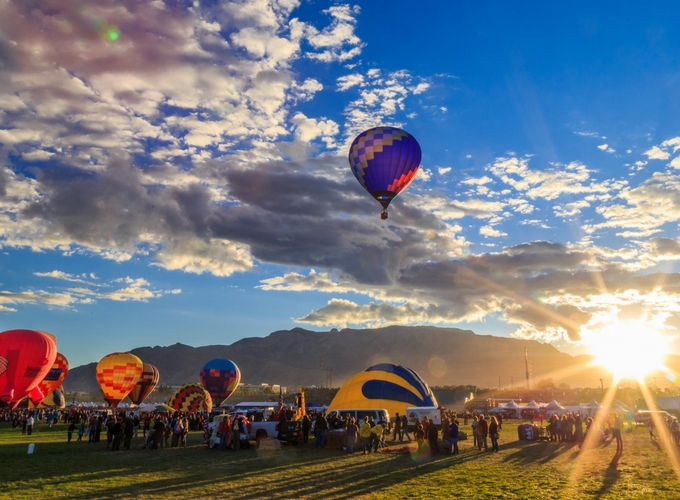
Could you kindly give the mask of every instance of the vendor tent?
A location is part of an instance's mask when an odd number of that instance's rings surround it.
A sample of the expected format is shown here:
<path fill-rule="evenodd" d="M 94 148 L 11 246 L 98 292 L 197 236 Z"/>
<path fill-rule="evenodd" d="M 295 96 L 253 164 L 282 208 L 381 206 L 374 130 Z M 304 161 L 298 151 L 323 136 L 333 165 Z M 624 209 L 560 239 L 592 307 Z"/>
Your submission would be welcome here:
<path fill-rule="evenodd" d="M 559 404 L 556 400 L 553 400 L 541 409 L 543 410 L 550 413 L 558 413 L 563 411 L 564 407 Z"/>
<path fill-rule="evenodd" d="M 539 410 L 540 408 L 540 406 L 533 400 L 530 401 L 530 402 L 525 405 L 522 409 L 532 409 Z"/>

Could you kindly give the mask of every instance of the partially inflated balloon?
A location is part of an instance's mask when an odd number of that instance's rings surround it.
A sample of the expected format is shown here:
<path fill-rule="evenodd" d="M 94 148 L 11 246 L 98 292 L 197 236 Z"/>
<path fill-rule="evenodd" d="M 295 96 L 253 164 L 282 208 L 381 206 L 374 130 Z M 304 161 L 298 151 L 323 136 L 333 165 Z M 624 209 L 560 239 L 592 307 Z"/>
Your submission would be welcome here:
<path fill-rule="evenodd" d="M 219 405 L 227 399 L 237 388 L 239 384 L 241 376 L 239 368 L 233 361 L 226 359 L 213 359 L 204 366 L 200 373 L 200 381 L 203 386 L 210 394 L 215 404 Z"/>
<path fill-rule="evenodd" d="M 210 412 L 212 408 L 212 400 L 210 395 L 201 384 L 192 383 L 181 386 L 171 398 L 168 405 L 178 411 L 194 412 L 199 411 Z"/>
<path fill-rule="evenodd" d="M 3 402 L 16 404 L 23 398 L 30 394 L 33 397 L 42 399 L 43 395 L 37 387 L 38 383 L 47 375 L 55 360 L 57 353 L 56 346 L 53 336 L 34 330 L 11 330 L 0 333 L 0 365 L 5 365 L 5 370 L 0 376 L 0 398 Z"/>
<path fill-rule="evenodd" d="M 63 386 L 59 386 L 59 387 L 51 392 L 48 396 L 44 398 L 40 404 L 35 404 L 29 399 L 23 400 L 19 407 L 19 408 L 23 407 L 22 404 L 26 401 L 26 405 L 25 407 L 29 409 L 34 408 L 45 408 L 50 407 L 61 408 L 65 408 L 65 397 L 64 393 Z"/>
<path fill-rule="evenodd" d="M 128 396 L 134 404 L 139 405 L 152 393 L 159 381 L 159 371 L 155 366 L 148 363 L 143 363 L 143 369 L 141 377 Z"/>
<path fill-rule="evenodd" d="M 372 366 L 354 376 L 344 383 L 336 394 L 329 407 L 329 411 L 354 408 L 386 409 L 392 417 L 396 412 L 404 416 L 407 407 L 424 406 L 438 406 L 436 398 L 427 384 L 414 370 L 398 365 L 385 363 Z"/>
<path fill-rule="evenodd" d="M 96 372 L 97 379 L 106 400 L 113 407 L 117 407 L 120 402 L 129 394 L 138 381 L 142 374 L 143 364 L 139 358 L 131 353 L 124 352 L 110 354 L 101 359 L 97 365 Z"/>
<path fill-rule="evenodd" d="M 42 394 L 42 398 L 32 401 L 35 405 L 39 405 L 44 397 L 45 398 L 61 385 L 67 374 L 69 365 L 67 360 L 63 354 L 57 353 L 55 361 L 51 368 L 43 380 L 37 386 Z"/>
<path fill-rule="evenodd" d="M 412 181 L 420 167 L 421 151 L 419 144 L 408 132 L 394 127 L 376 127 L 363 132 L 354 139 L 349 152 L 349 161 L 351 169 L 360 184 L 384 207 L 380 218 L 387 219 L 387 208 L 391 201 Z"/>

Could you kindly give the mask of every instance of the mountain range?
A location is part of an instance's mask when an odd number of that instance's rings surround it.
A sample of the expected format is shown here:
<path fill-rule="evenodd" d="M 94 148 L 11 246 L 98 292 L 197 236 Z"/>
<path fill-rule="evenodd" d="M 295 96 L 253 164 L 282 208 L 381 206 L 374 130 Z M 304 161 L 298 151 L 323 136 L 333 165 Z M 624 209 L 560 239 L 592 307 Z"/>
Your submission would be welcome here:
<path fill-rule="evenodd" d="M 170 346 L 140 347 L 129 351 L 160 369 L 160 385 L 178 386 L 185 383 L 198 381 L 198 375 L 205 362 L 215 358 L 229 358 L 239 366 L 242 375 L 241 382 L 248 384 L 279 384 L 293 390 L 300 386 L 339 386 L 356 373 L 378 363 L 389 362 L 413 368 L 430 386 L 448 386 L 471 385 L 488 388 L 526 385 L 525 348 L 527 352 L 531 384 L 549 377 L 556 383 L 566 382 L 572 386 L 599 386 L 599 378 L 610 377 L 602 368 L 590 365 L 593 357 L 568 355 L 549 345 L 535 341 L 476 334 L 469 330 L 423 326 L 391 326 L 377 329 L 349 329 L 315 332 L 300 328 L 274 332 L 264 338 L 244 338 L 232 344 L 194 347 L 178 343 Z M 96 362 L 71 369 L 64 383 L 66 391 L 99 392 L 95 374 Z"/>

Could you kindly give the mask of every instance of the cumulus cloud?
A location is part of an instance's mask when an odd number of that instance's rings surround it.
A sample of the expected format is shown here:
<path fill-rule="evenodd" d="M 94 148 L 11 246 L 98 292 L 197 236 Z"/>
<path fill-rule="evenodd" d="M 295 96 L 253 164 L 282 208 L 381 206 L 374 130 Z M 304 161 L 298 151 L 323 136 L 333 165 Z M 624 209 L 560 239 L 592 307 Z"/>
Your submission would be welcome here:
<path fill-rule="evenodd" d="M 615 150 L 612 148 L 606 143 L 596 146 L 599 147 L 597 148 L 605 152 L 610 153 L 615 153 Z"/>
<path fill-rule="evenodd" d="M 347 168 L 346 147 L 356 133 L 380 123 L 398 126 L 422 109 L 443 111 L 439 103 L 412 109 L 433 86 L 430 80 L 403 70 L 383 70 L 355 60 L 365 46 L 356 33 L 359 8 L 337 4 L 324 11 L 323 23 L 315 27 L 294 17 L 296 0 L 198 3 L 188 8 L 176 2 L 91 3 L 86 9 L 70 3 L 0 2 L 0 246 L 68 254 L 92 255 L 119 262 L 139 258 L 168 270 L 225 277 L 255 269 L 262 263 L 286 266 L 287 273 L 262 279 L 259 289 L 273 293 L 315 291 L 336 295 L 298 320 L 313 325 L 373 325 L 391 323 L 452 324 L 495 317 L 517 326 L 515 337 L 577 341 L 581 332 L 626 306 L 647 307 L 659 318 L 677 316 L 678 278 L 673 274 L 642 275 L 660 262 L 678 258 L 678 241 L 657 233 L 680 219 L 678 178 L 669 169 L 638 182 L 603 178 L 601 172 L 579 161 L 543 165 L 533 157 L 508 154 L 490 161 L 483 173 L 468 170 L 453 196 L 443 188 L 452 167 L 425 167 L 406 195 L 390 205 L 390 220 L 380 221 L 378 204 L 360 187 Z M 43 270 L 34 274 L 49 284 L 38 289 L 0 292 L 0 309 L 10 311 L 26 303 L 70 308 L 95 301 L 149 301 L 182 291 L 159 289 L 140 277 L 105 283 L 90 274 Z M 522 238 L 526 233 L 552 229 L 547 217 L 575 218 L 574 233 L 590 235 L 576 243 L 536 241 L 503 247 L 503 237 Z M 653 159 L 667 160 L 680 149 L 680 138 L 670 138 L 628 162 L 637 173 Z M 314 100 L 337 91 L 346 104 L 343 124 L 315 111 Z M 294 63 L 342 65 L 344 75 L 327 82 L 325 68 L 310 78 L 299 77 Z M 594 245 L 600 235 L 613 233 L 629 239 L 618 249 Z M 106 40 L 96 19 L 121 30 L 117 41 Z M 575 132 L 605 140 L 594 132 Z M 680 168 L 677 156 L 669 167 Z M 608 143 L 598 147 L 612 153 Z"/>

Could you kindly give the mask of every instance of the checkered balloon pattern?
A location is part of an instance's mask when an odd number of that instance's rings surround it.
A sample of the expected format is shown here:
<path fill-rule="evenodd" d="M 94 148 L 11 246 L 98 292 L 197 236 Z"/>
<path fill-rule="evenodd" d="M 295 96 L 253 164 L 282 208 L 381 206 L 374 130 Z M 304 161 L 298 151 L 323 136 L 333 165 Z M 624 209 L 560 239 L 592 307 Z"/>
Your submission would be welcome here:
<path fill-rule="evenodd" d="M 56 359 L 48 373 L 38 385 L 39 388 L 44 398 L 46 398 L 55 390 L 59 387 L 67 375 L 69 366 L 68 361 L 64 355 L 58 352 L 57 353 Z M 40 401 L 34 401 L 37 405 Z"/>
<path fill-rule="evenodd" d="M 238 387 L 241 376 L 239 368 L 233 361 L 226 359 L 213 359 L 206 364 L 201 371 L 199 377 L 202 385 L 210 394 L 215 403 L 219 405 L 229 397 Z"/>
<path fill-rule="evenodd" d="M 98 364 L 96 370 L 97 379 L 105 398 L 111 406 L 116 407 L 127 396 L 138 381 L 142 374 L 143 368 L 143 362 L 136 356 L 130 353 L 113 353 L 104 357 Z"/>
<path fill-rule="evenodd" d="M 421 149 L 415 138 L 405 131 L 394 127 L 377 127 L 365 131 L 358 135 L 352 143 L 349 153 L 349 162 L 353 173 L 364 188 L 386 207 L 393 198 L 408 186 L 417 173 L 420 166 L 421 156 Z"/>
<path fill-rule="evenodd" d="M 212 408 L 212 398 L 202 385 L 194 383 L 182 385 L 171 398 L 168 405 L 177 411 L 194 412 L 201 411 L 210 412 Z"/>
<path fill-rule="evenodd" d="M 0 356 L 0 375 L 5 372 L 9 364 L 9 360 L 7 358 Z"/>

